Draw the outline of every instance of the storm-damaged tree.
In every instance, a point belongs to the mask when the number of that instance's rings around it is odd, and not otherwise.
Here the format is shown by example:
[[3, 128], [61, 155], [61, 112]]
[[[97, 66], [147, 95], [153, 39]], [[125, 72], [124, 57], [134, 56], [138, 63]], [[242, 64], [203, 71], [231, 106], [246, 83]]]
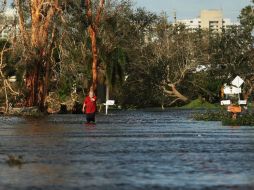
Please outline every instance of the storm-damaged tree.
[[47, 95], [48, 91], [48, 85], [50, 69], [51, 65], [50, 61], [50, 57], [54, 45], [56, 28], [55, 20], [61, 11], [58, 0], [15, 0], [14, 5], [17, 10], [19, 19], [19, 34], [21, 37], [21, 41], [23, 48], [23, 53], [21, 61], [26, 65], [25, 79], [26, 93], [26, 106], [38, 106], [43, 112], [45, 105], [45, 99]]
[[166, 23], [158, 25], [158, 29], [157, 38], [154, 44], [155, 55], [155, 59], [153, 73], [155, 77], [154, 82], [163, 93], [160, 94], [173, 98], [169, 106], [177, 101], [187, 102], [189, 99], [188, 97], [180, 92], [179, 89], [183, 88], [182, 84], [185, 79], [186, 75], [194, 71], [199, 64], [201, 59], [202, 55], [201, 51], [194, 39], [195, 33], [188, 31], [184, 26], [180, 25], [171, 26]]

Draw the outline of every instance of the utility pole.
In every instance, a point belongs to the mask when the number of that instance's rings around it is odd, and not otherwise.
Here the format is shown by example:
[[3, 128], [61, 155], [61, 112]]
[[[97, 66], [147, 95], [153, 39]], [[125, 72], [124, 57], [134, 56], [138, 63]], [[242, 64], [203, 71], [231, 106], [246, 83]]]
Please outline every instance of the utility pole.
[[177, 22], [176, 11], [174, 8], [173, 14], [174, 20], [174, 24], [178, 23]]

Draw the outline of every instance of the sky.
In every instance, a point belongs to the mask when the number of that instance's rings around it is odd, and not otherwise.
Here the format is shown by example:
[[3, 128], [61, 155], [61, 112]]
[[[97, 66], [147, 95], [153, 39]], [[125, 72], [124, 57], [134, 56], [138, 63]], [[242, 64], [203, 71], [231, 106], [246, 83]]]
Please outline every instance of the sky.
[[224, 16], [224, 18], [230, 18], [232, 22], [237, 22], [238, 20], [237, 18], [240, 14], [241, 9], [248, 5], [249, 5], [251, 0], [133, 0], [135, 7], [143, 7], [147, 10], [158, 13], [165, 12], [169, 18], [170, 21], [173, 21], [173, 14], [175, 10], [176, 12], [177, 18], [180, 19], [190, 19], [198, 17], [201, 10], [206, 9], [222, 9]]
[[[180, 19], [190, 19], [198, 17], [201, 10], [204, 9], [222, 9], [224, 14], [224, 18], [230, 18], [232, 22], [236, 22], [238, 21], [237, 17], [239, 16], [241, 9], [248, 5], [249, 5], [251, 0], [132, 0], [134, 3], [135, 7], [143, 7], [147, 10], [158, 13], [165, 12], [168, 16], [170, 21], [173, 21], [173, 14], [175, 10], [176, 12], [177, 18]], [[7, 0], [8, 4], [14, 0]]]

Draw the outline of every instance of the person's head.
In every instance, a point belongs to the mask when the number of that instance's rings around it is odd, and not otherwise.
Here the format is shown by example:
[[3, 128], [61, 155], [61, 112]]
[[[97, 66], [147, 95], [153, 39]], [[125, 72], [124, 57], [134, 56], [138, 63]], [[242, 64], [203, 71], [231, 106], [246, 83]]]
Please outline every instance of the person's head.
[[91, 99], [94, 95], [94, 92], [93, 91], [89, 91], [89, 96]]

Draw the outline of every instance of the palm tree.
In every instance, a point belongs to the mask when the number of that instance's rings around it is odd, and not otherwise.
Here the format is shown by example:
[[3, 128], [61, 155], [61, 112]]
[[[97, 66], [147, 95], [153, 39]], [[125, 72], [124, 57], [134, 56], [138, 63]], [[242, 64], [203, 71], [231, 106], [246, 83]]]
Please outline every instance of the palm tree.
[[123, 82], [124, 74], [124, 66], [126, 62], [126, 57], [124, 52], [122, 48], [117, 47], [110, 52], [106, 52], [102, 53], [101, 58], [102, 67], [101, 68], [99, 74], [100, 81], [106, 85], [106, 101], [109, 100], [109, 96], [110, 88], [112, 88], [116, 86], [117, 84], [121, 84]]

